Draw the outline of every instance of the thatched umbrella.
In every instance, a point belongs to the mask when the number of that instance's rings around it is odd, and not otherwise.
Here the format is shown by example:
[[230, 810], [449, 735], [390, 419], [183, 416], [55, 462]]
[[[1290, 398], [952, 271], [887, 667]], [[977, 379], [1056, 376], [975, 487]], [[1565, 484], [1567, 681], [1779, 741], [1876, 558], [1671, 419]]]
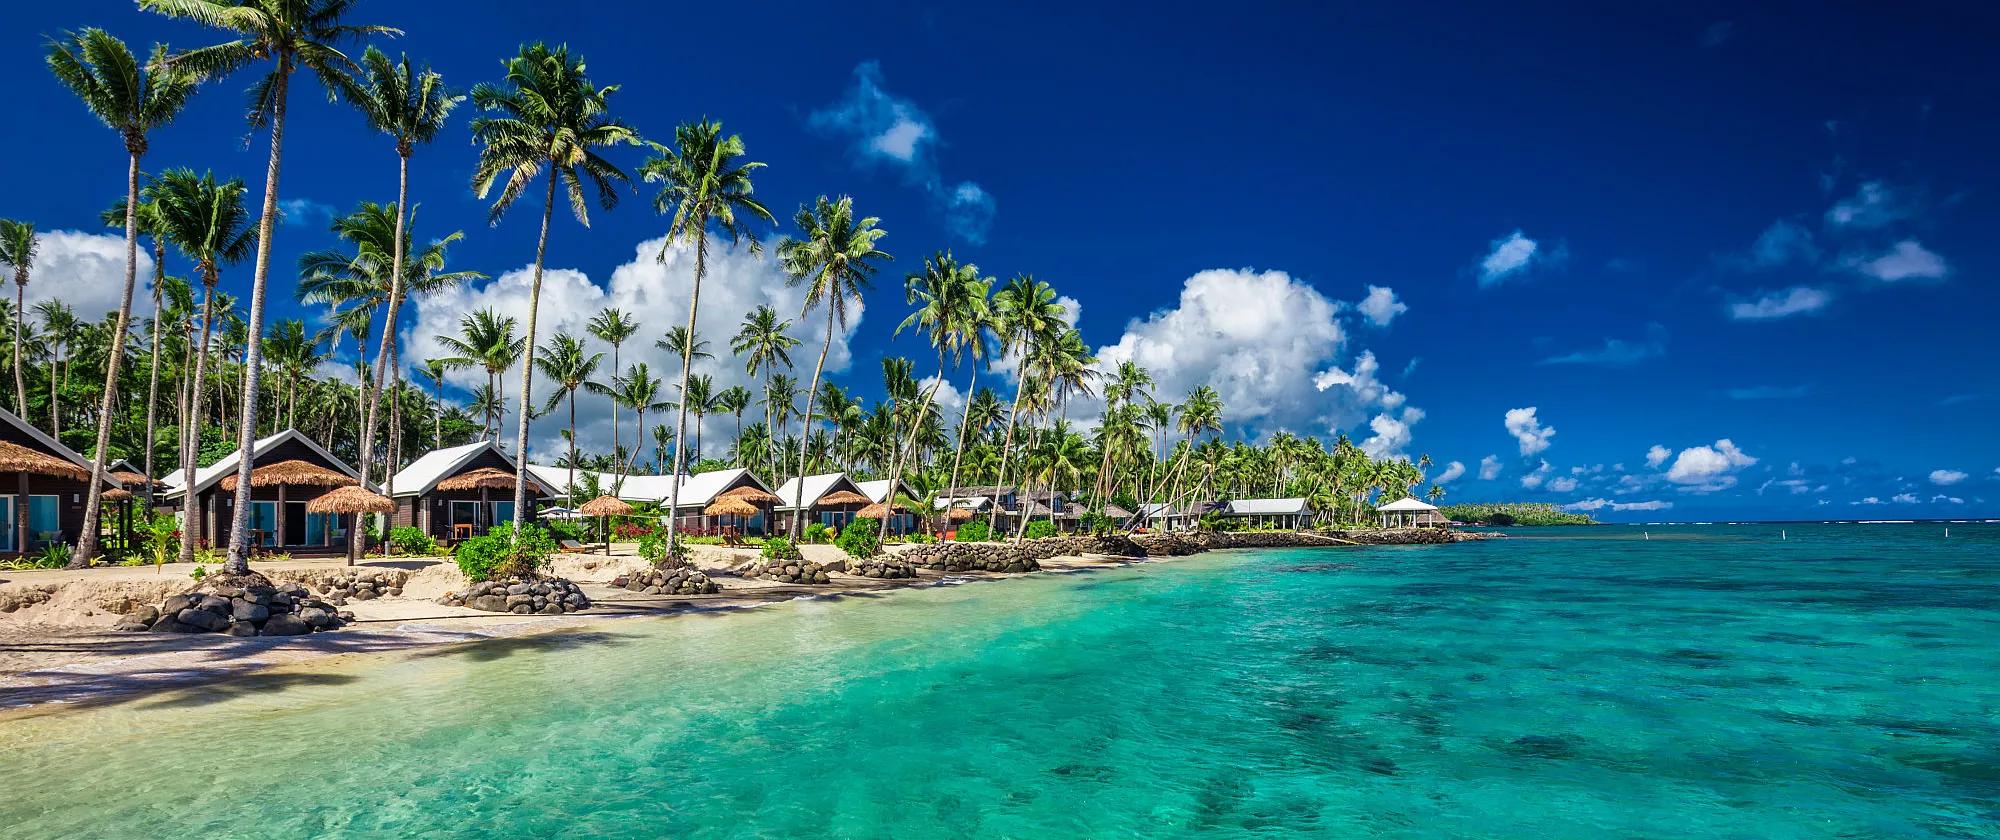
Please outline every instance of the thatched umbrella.
[[7, 441], [0, 441], [0, 472], [21, 472], [84, 480], [89, 478], [89, 470], [63, 458], [58, 458], [36, 450]]
[[583, 515], [600, 517], [604, 538], [604, 553], [608, 556], [610, 552], [611, 533], [608, 526], [608, 517], [628, 515], [634, 510], [627, 502], [610, 495], [602, 495], [582, 505], [577, 511]]
[[729, 498], [740, 499], [753, 505], [764, 504], [777, 504], [783, 501], [781, 497], [775, 494], [757, 487], [745, 485], [722, 493], [718, 498]]
[[[881, 503], [874, 503], [866, 506], [857, 511], [856, 516], [880, 520], [890, 516], [892, 505]], [[908, 508], [903, 505], [897, 504], [893, 506], [894, 510], [907, 512]]]
[[741, 516], [746, 517], [756, 515], [759, 510], [754, 504], [735, 497], [724, 496], [704, 509], [704, 514], [711, 516]]
[[513, 489], [517, 479], [516, 474], [498, 468], [483, 467], [438, 481], [436, 489], [444, 491], [465, 491], [481, 489]]
[[[391, 513], [395, 508], [395, 503], [390, 499], [358, 486], [344, 486], [322, 495], [305, 503], [307, 512], [317, 514], [352, 515], [351, 527], [359, 529], [359, 515], [366, 513]], [[384, 557], [388, 556], [389, 542], [383, 539]], [[353, 565], [353, 559], [351, 555], [347, 559], [348, 565]], [[255, 477], [253, 471], [253, 487]]]
[[153, 486], [157, 483], [135, 471], [122, 470], [111, 472], [107, 475], [125, 487], [139, 487], [143, 488]]
[[966, 507], [954, 506], [949, 508], [946, 515], [949, 520], [956, 521], [963, 521], [971, 519], [975, 514], [973, 510]]

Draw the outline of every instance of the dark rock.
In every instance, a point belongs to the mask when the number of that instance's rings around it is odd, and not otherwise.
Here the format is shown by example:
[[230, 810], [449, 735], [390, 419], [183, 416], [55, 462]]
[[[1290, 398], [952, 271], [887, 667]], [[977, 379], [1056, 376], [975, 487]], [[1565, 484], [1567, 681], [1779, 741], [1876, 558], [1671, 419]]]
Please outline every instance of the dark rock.
[[259, 635], [259, 629], [255, 624], [249, 621], [235, 621], [230, 624], [226, 634], [236, 637], [249, 637]]
[[466, 606], [474, 609], [492, 612], [507, 612], [510, 606], [506, 597], [493, 595], [483, 595], [467, 599]]
[[174, 595], [167, 597], [159, 611], [170, 616], [194, 605], [195, 600], [186, 595]]
[[[230, 624], [229, 619], [207, 609], [187, 608], [176, 614], [175, 618], [179, 623], [210, 632], [223, 630]], [[227, 602], [225, 599], [224, 604], [226, 609]]]
[[115, 632], [143, 632], [149, 629], [149, 624], [145, 622], [135, 620], [128, 617], [120, 622], [112, 628]]
[[266, 606], [243, 600], [234, 600], [232, 604], [232, 617], [239, 621], [256, 622], [264, 622], [270, 615], [270, 611]]
[[300, 635], [310, 633], [313, 629], [309, 624], [297, 616], [289, 614], [272, 615], [261, 628], [260, 635], [269, 636], [279, 636]]
[[160, 610], [149, 605], [137, 605], [125, 614], [127, 619], [148, 626], [159, 619]]

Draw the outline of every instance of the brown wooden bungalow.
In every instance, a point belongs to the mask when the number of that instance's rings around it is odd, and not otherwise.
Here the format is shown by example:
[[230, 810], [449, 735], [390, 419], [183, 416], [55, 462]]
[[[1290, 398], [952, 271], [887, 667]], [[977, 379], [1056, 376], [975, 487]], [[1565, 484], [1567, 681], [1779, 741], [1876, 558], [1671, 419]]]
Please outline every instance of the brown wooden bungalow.
[[[54, 543], [74, 543], [81, 535], [91, 462], [11, 412], [0, 408], [0, 519], [9, 525], [0, 529], [0, 554], [20, 555]], [[115, 481], [107, 481], [107, 486], [116, 489]]]
[[[427, 453], [396, 474], [390, 483], [396, 508], [390, 519], [393, 527], [418, 527], [436, 539], [454, 541], [484, 534], [494, 524], [513, 521], [513, 494], [517, 472], [516, 462], [489, 439]], [[531, 500], [553, 495], [557, 493], [531, 470], [528, 477]]]
[[[338, 553], [346, 547], [348, 518], [334, 514], [308, 513], [306, 503], [337, 488], [361, 484], [357, 471], [297, 430], [288, 430], [257, 440], [252, 446], [251, 503], [250, 525], [253, 549], [309, 554]], [[215, 464], [197, 471], [192, 488], [181, 488], [182, 474], [177, 471], [161, 482], [169, 488], [164, 503], [182, 513], [184, 526], [192, 528], [197, 541], [218, 548], [226, 547], [230, 534], [240, 455], [234, 451]]]
[[805, 508], [802, 527], [817, 523], [836, 528], [843, 528], [873, 501], [846, 473], [828, 473], [788, 479], [776, 492], [780, 500], [774, 511], [781, 530], [789, 528], [793, 512], [799, 505]]

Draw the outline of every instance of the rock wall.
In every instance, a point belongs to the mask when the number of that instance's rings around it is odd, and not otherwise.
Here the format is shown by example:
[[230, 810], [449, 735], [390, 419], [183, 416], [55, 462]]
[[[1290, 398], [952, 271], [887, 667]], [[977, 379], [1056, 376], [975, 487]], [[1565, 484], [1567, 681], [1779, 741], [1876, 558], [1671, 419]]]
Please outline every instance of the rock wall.
[[147, 607], [133, 610], [115, 630], [188, 633], [223, 632], [233, 636], [272, 636], [299, 635], [337, 628], [355, 619], [352, 613], [335, 610], [335, 606], [313, 596], [304, 585], [296, 582], [274, 583], [256, 573], [240, 576], [212, 575], [189, 592], [168, 597], [158, 608]]
[[381, 597], [402, 595], [404, 585], [411, 573], [406, 570], [365, 567], [342, 567], [333, 569], [315, 568], [285, 569], [275, 570], [267, 574], [275, 581], [290, 581], [306, 585], [337, 606], [344, 606], [351, 600], [371, 600]]
[[851, 575], [873, 579], [907, 579], [916, 577], [915, 567], [905, 560], [884, 555], [873, 558], [848, 563], [844, 571]]
[[529, 578], [512, 577], [474, 583], [462, 592], [449, 592], [437, 601], [442, 604], [500, 613], [557, 615], [579, 612], [590, 607], [591, 603], [576, 584], [566, 579], [551, 577]]
[[830, 584], [829, 570], [819, 563], [803, 560], [760, 560], [741, 572], [742, 577], [792, 584]]
[[711, 594], [719, 591], [719, 586], [704, 572], [690, 565], [668, 568], [648, 568], [615, 577], [611, 582], [612, 586], [647, 595], [682, 595]]

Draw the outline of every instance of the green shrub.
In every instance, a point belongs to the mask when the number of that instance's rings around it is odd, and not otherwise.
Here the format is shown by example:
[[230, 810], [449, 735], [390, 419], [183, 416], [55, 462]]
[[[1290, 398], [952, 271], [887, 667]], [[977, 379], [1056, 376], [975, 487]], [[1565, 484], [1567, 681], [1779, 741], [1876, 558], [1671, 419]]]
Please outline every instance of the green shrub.
[[877, 520], [866, 517], [858, 517], [846, 525], [835, 540], [836, 544], [851, 557], [861, 559], [873, 557], [880, 553], [880, 542], [878, 534], [880, 524]]
[[408, 556], [427, 556], [434, 552], [436, 542], [427, 532], [414, 527], [404, 526], [393, 529], [390, 534], [390, 543], [398, 554]]
[[1026, 525], [1023, 534], [1023, 539], [1039, 539], [1054, 536], [1056, 532], [1055, 524], [1050, 520], [1044, 519], [1030, 520]]
[[822, 544], [827, 542], [829, 528], [823, 523], [815, 522], [808, 525], [803, 531], [803, 542], [810, 544]]
[[1596, 524], [1588, 514], [1562, 510], [1553, 504], [1541, 503], [1499, 503], [1495, 504], [1458, 504], [1441, 507], [1440, 513], [1452, 520], [1466, 523], [1499, 526], [1539, 526]]
[[929, 544], [937, 542], [937, 538], [932, 535], [927, 533], [917, 532], [906, 536], [906, 541], [913, 544]]
[[[670, 547], [664, 531], [654, 531], [641, 536], [639, 540], [638, 551], [641, 557], [658, 566], [670, 558], [677, 562], [685, 562], [688, 557], [687, 543], [701, 544], [702, 538], [682, 538], [677, 535]], [[717, 544], [721, 541], [716, 537]]]
[[762, 558], [769, 561], [788, 562], [794, 562], [803, 560], [800, 550], [789, 541], [781, 538], [771, 538], [766, 540], [760, 554]]
[[504, 523], [489, 530], [486, 535], [469, 540], [459, 546], [455, 554], [456, 564], [471, 581], [483, 581], [498, 577], [533, 575], [540, 571], [557, 548], [554, 538], [543, 528], [533, 525], [523, 527], [516, 541], [512, 523]]
[[156, 568], [170, 562], [175, 558], [179, 540], [179, 521], [173, 514], [159, 514], [144, 524], [142, 535], [147, 556]]
[[987, 520], [983, 519], [974, 519], [964, 522], [956, 528], [953, 540], [959, 542], [981, 542], [990, 540], [991, 536]]
[[568, 540], [578, 542], [586, 541], [587, 530], [588, 526], [580, 520], [564, 519], [551, 519], [547, 521], [546, 528], [559, 540]]
[[1243, 521], [1232, 517], [1224, 516], [1220, 510], [1212, 510], [1202, 515], [1198, 527], [1203, 530], [1219, 532], [1230, 532], [1242, 530], [1244, 526]]
[[55, 542], [46, 546], [35, 554], [33, 562], [35, 568], [42, 569], [60, 569], [66, 567], [72, 559], [72, 547], [66, 542]]

